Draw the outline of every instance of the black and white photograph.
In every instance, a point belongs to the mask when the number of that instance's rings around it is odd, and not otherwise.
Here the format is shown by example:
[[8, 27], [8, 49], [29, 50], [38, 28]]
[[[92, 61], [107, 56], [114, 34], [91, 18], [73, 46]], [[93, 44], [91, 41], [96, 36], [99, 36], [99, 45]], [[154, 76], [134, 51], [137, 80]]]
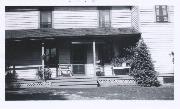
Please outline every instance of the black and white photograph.
[[6, 6], [5, 9], [5, 100], [9, 101], [26, 100], [174, 100], [174, 30], [174, 6], [169, 5], [131, 6]]
[[180, 0], [87, 0], [8, 0], [4, 1], [0, 1], [0, 106], [4, 109], [20, 109], [18, 108], [31, 109], [41, 108], [46, 109], [94, 109], [98, 108], [109, 109], [117, 109], [121, 108], [130, 109], [177, 109], [180, 101], [180, 66], [180, 48], [180, 30], [180, 16], [178, 2]]

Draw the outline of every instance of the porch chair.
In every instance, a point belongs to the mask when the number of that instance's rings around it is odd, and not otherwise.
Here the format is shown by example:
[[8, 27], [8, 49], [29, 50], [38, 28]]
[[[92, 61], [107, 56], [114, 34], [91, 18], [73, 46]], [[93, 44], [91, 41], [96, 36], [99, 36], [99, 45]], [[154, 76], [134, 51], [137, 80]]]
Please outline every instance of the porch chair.
[[59, 64], [58, 67], [59, 65], [58, 70], [58, 75], [60, 76], [69, 77], [73, 76], [72, 73], [72, 65], [70, 64]]

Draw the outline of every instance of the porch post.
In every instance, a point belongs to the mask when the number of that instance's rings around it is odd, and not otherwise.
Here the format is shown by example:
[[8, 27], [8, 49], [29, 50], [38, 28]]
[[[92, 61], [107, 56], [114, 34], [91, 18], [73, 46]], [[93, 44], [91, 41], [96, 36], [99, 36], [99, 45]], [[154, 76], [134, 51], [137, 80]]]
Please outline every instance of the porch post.
[[95, 48], [96, 44], [95, 46], [95, 41], [93, 41], [93, 63], [94, 71], [94, 75], [96, 75], [96, 46]]
[[43, 80], [45, 80], [44, 71], [44, 43], [42, 43], [42, 66], [43, 76]]

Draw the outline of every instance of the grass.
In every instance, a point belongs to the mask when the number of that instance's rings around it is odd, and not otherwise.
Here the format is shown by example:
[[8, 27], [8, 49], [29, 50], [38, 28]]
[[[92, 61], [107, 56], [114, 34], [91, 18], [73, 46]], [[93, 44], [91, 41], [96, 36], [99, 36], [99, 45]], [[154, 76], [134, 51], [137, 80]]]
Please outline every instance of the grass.
[[84, 88], [64, 89], [58, 89], [46, 88], [18, 89], [10, 90], [6, 90], [6, 100], [51, 100], [173, 100], [174, 98], [174, 86], [170, 86], [152, 87], [148, 87], [128, 86], [117, 86], [115, 87], [108, 87], [88, 88]]

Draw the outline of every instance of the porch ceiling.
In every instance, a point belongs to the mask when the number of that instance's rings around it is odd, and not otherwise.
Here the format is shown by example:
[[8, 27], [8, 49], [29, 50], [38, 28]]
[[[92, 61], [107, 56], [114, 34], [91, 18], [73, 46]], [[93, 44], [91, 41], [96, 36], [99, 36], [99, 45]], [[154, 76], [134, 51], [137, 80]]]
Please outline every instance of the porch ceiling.
[[70, 37], [83, 36], [81, 37], [95, 36], [95, 37], [99, 36], [103, 37], [121, 35], [140, 34], [139, 32], [131, 28], [70, 28], [68, 29], [37, 29], [19, 30], [7, 30], [5, 31], [5, 35], [6, 39], [26, 38], [39, 38], [56, 37]]

